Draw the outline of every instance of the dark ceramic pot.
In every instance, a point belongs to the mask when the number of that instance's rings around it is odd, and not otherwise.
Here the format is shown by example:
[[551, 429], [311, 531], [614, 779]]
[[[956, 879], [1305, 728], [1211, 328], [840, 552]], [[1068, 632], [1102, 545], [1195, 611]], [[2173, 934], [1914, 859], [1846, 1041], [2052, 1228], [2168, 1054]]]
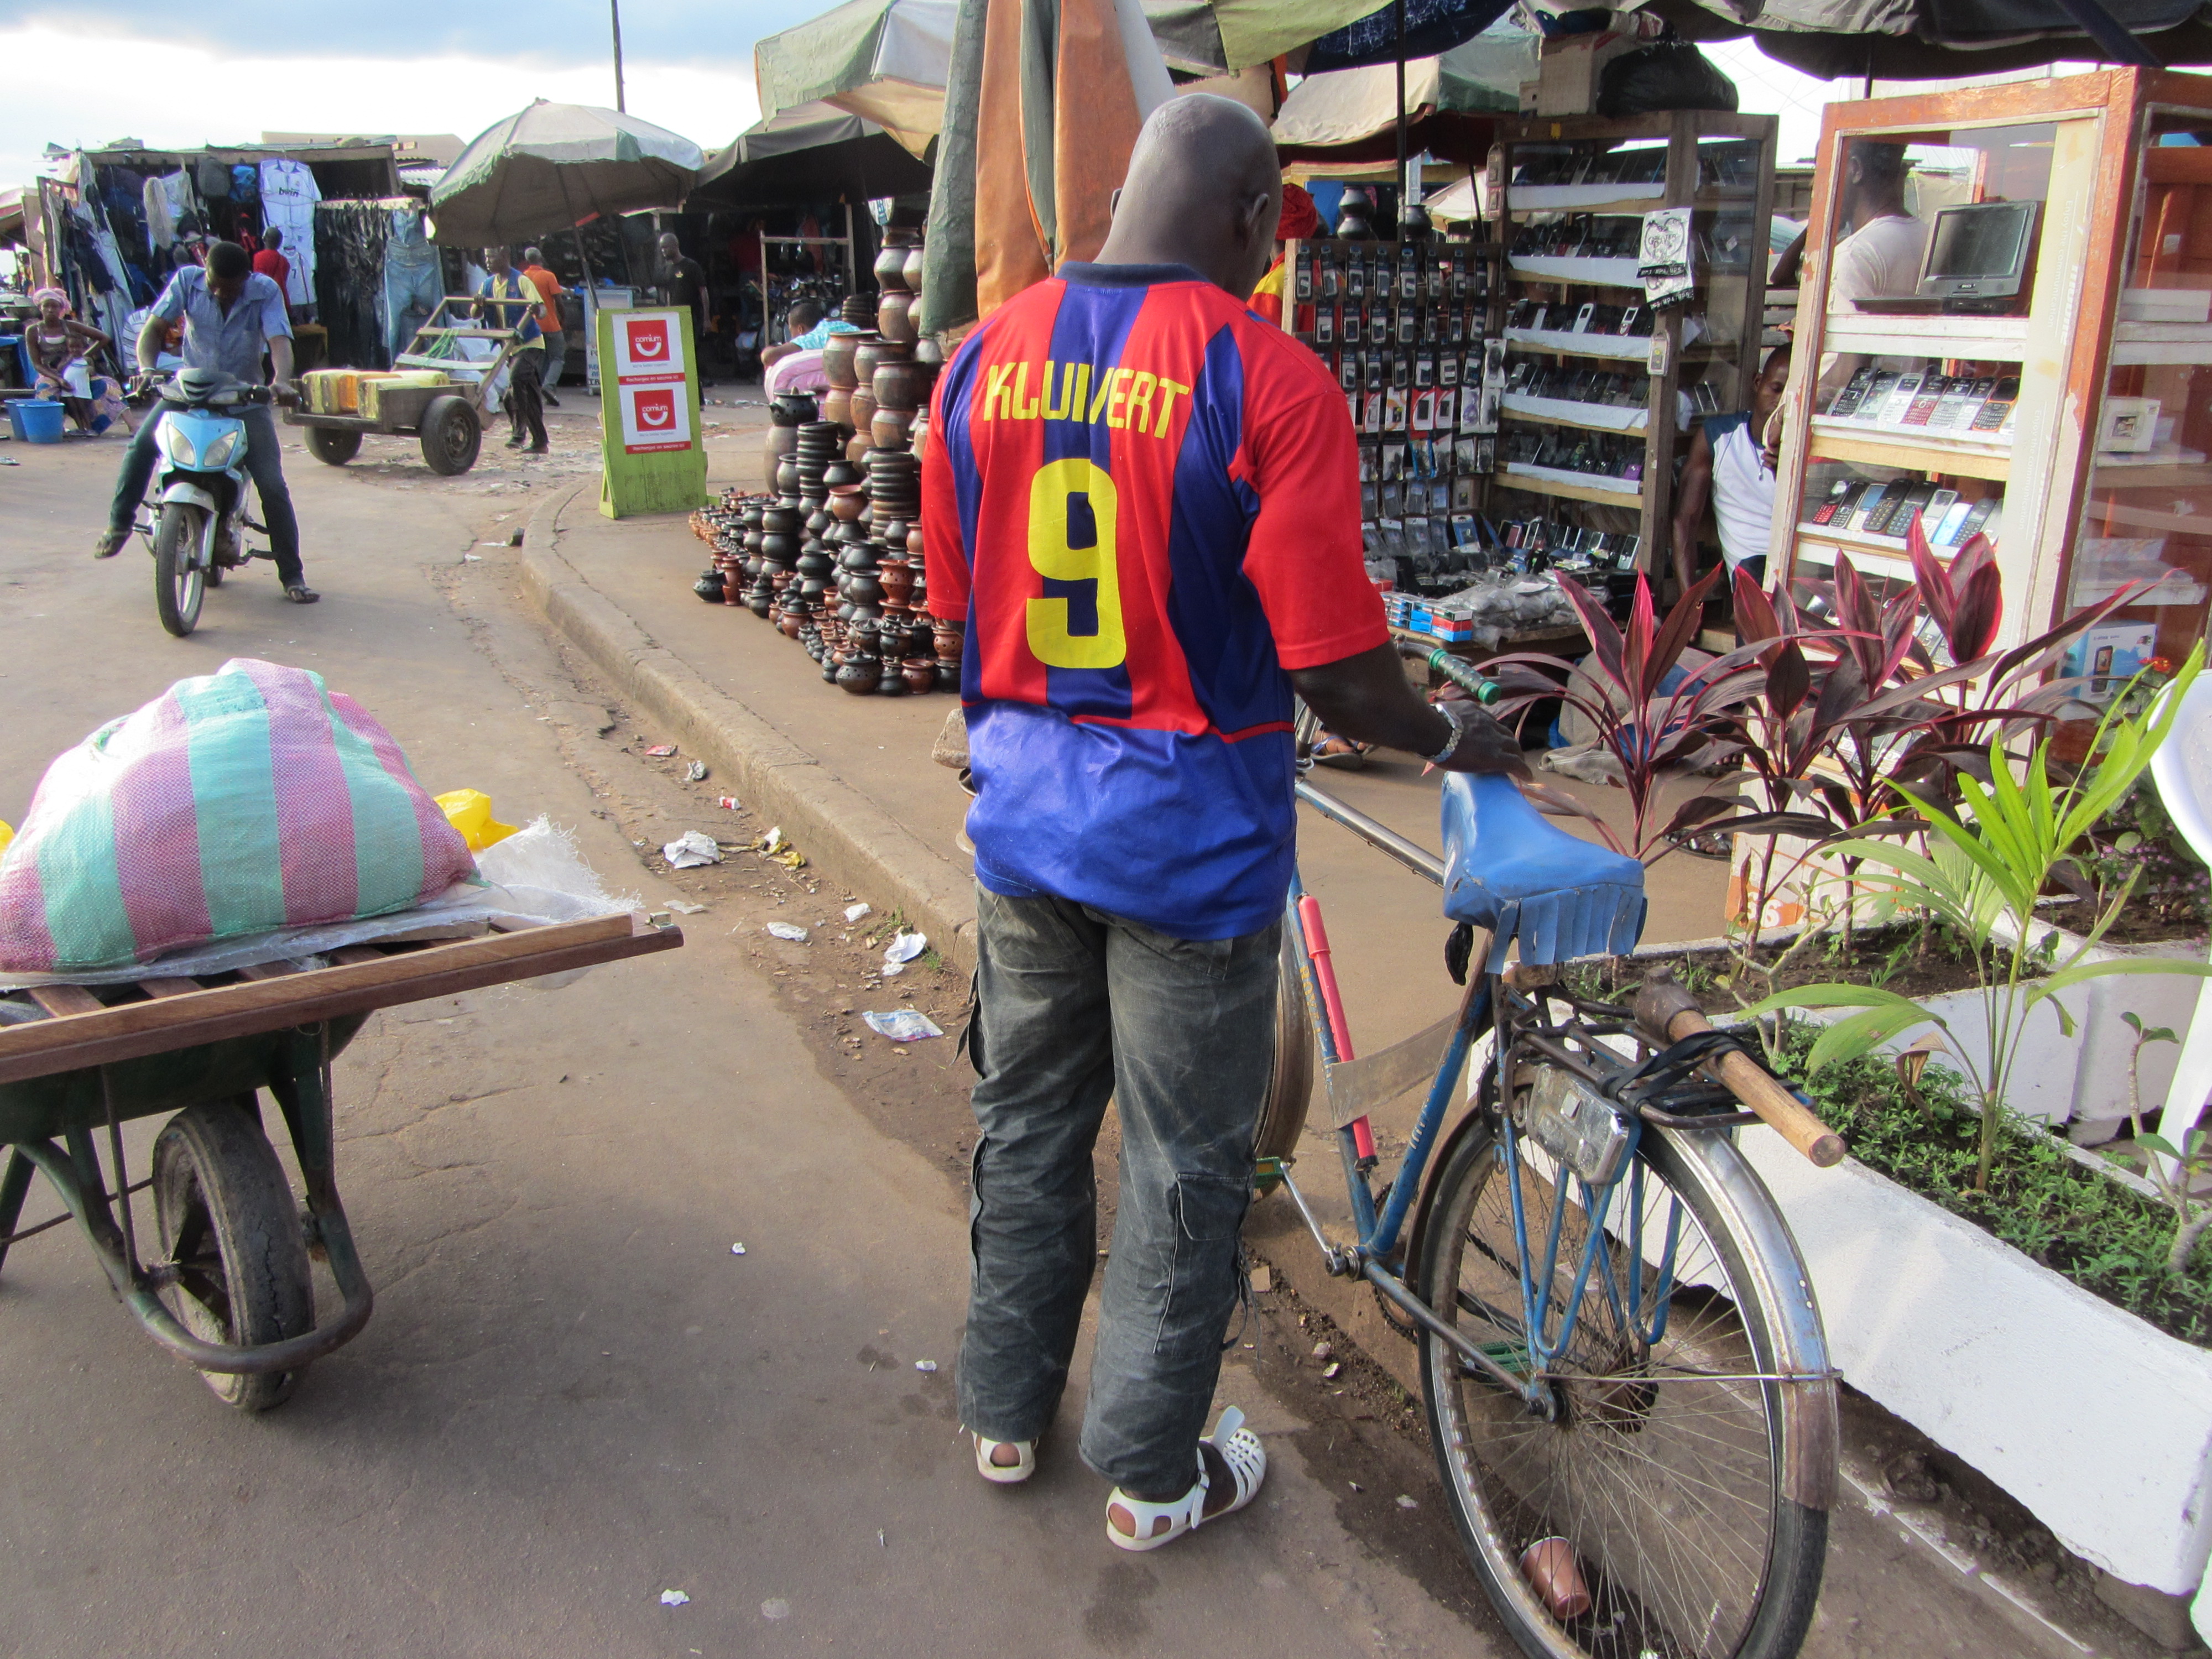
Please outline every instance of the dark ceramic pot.
[[860, 486], [856, 484], [831, 490], [830, 509], [834, 518], [842, 522], [851, 522], [859, 520], [868, 505], [866, 496]]
[[902, 608], [908, 604], [915, 580], [915, 572], [902, 561], [887, 561], [878, 565], [877, 574], [887, 605]]
[[801, 518], [796, 508], [779, 503], [763, 508], [758, 528], [762, 533], [793, 534], [801, 527]]
[[823, 471], [822, 482], [825, 489], [833, 492], [856, 487], [863, 482], [863, 474], [848, 460], [841, 458], [831, 461]]
[[906, 255], [902, 247], [887, 245], [878, 252], [872, 269], [884, 300], [895, 293], [905, 294], [908, 286], [904, 276]]
[[725, 573], [718, 568], [702, 573], [695, 585], [695, 592], [702, 601], [721, 604], [726, 597]]
[[871, 431], [873, 442], [878, 449], [897, 450], [905, 448], [913, 416], [911, 412], [880, 406], [872, 422]]
[[800, 480], [795, 459], [787, 454], [780, 462], [775, 475], [775, 486], [780, 496], [785, 499], [793, 499], [798, 495]]
[[927, 454], [932, 425], [927, 405], [925, 401], [917, 410], [915, 419], [908, 432], [910, 451], [918, 461]]
[[921, 289], [926, 264], [926, 258], [923, 248], [918, 242], [908, 251], [902, 271], [906, 287], [911, 291], [918, 294]]
[[835, 681], [842, 690], [856, 696], [874, 695], [879, 689], [881, 676], [879, 660], [872, 656], [849, 658], [837, 671]]
[[801, 392], [787, 392], [775, 398], [770, 405], [770, 419], [774, 425], [784, 428], [794, 428], [817, 418], [815, 402], [811, 394]]
[[937, 665], [933, 659], [925, 657], [908, 657], [902, 664], [903, 675], [908, 690], [913, 693], [926, 693], [934, 689], [937, 677]]
[[787, 564], [798, 554], [799, 544], [791, 535], [764, 532], [762, 538], [761, 554], [763, 559], [773, 563]]
[[[852, 422], [857, 434], [871, 434], [873, 418], [880, 407], [871, 386], [863, 386], [853, 393], [851, 403]], [[856, 455], [848, 447], [848, 459], [857, 460], [866, 453], [864, 448]], [[872, 444], [872, 437], [861, 437], [855, 440], [856, 444]]]
[[878, 407], [911, 414], [918, 407], [926, 392], [925, 375], [920, 366], [909, 361], [886, 361], [878, 367], [872, 386]]
[[935, 335], [921, 335], [917, 338], [914, 353], [915, 360], [933, 372], [941, 367], [945, 360], [943, 346]]
[[823, 396], [823, 409], [826, 418], [842, 426], [850, 424], [851, 390], [833, 388]]
[[854, 362], [854, 352], [860, 337], [854, 333], [832, 334], [823, 347], [823, 374], [831, 388], [849, 391], [857, 382]]
[[911, 312], [915, 296], [902, 290], [885, 293], [878, 310], [878, 329], [887, 343], [913, 344], [916, 337]]
[[839, 319], [858, 330], [865, 330], [872, 326], [874, 314], [874, 301], [871, 296], [860, 293], [847, 296], [840, 308]]
[[[854, 358], [855, 384], [865, 388], [872, 384], [875, 370], [885, 358], [887, 343], [879, 334], [872, 331], [855, 337]], [[891, 355], [899, 355], [899, 348], [891, 348]]]
[[878, 694], [886, 696], [902, 696], [908, 694], [908, 688], [899, 660], [886, 656], [882, 660]]

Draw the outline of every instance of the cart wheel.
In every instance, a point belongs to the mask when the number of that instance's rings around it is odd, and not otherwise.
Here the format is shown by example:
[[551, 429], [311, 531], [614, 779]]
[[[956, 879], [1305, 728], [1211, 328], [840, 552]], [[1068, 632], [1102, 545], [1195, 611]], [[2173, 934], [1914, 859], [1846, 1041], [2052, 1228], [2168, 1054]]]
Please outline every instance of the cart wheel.
[[[1269, 1089], [1255, 1129], [1254, 1153], [1255, 1159], [1294, 1156], [1307, 1118], [1313, 1084], [1313, 1065], [1316, 1041], [1309, 1018], [1294, 946], [1285, 939], [1280, 961], [1275, 1029], [1276, 1051]], [[1255, 1188], [1255, 1196], [1265, 1196], [1278, 1182], [1263, 1176]]]
[[[154, 1147], [153, 1181], [160, 1248], [178, 1269], [177, 1283], [162, 1292], [164, 1303], [192, 1334], [204, 1340], [236, 1346], [257, 1346], [306, 1334], [313, 1325], [313, 1288], [308, 1255], [294, 1194], [248, 1097], [202, 1103], [180, 1112], [164, 1127]], [[290, 1396], [299, 1372], [255, 1376], [202, 1373], [216, 1395], [243, 1411], [266, 1411]]]
[[306, 445], [316, 459], [331, 466], [343, 466], [356, 456], [362, 446], [362, 435], [358, 430], [315, 427], [306, 428]]
[[421, 446], [427, 465], [440, 476], [454, 476], [470, 470], [477, 457], [481, 439], [481, 425], [477, 410], [462, 397], [447, 393], [432, 400], [425, 410], [419, 427]]

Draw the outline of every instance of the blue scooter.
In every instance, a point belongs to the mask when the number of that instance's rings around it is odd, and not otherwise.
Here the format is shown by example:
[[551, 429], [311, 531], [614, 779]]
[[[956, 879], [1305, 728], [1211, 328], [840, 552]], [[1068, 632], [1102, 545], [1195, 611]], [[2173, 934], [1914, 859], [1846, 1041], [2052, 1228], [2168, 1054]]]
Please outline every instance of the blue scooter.
[[155, 599], [161, 623], [173, 636], [185, 637], [196, 627], [206, 587], [220, 586], [224, 573], [267, 553], [245, 547], [242, 531], [264, 528], [246, 517], [248, 437], [240, 410], [270, 401], [270, 387], [247, 385], [218, 371], [187, 368], [161, 388], [158, 441], [161, 460], [153, 493], [153, 524], [137, 527], [148, 538], [155, 565]]

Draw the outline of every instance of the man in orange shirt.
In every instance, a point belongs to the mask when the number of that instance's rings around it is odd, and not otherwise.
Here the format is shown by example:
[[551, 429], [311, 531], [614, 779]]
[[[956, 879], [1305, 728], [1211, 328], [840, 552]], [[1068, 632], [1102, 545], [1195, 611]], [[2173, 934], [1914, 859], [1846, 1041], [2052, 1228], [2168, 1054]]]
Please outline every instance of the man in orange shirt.
[[550, 406], [559, 408], [559, 398], [554, 394], [564, 369], [565, 349], [560, 296], [562, 284], [544, 264], [542, 250], [535, 246], [525, 249], [523, 274], [544, 301], [538, 320], [544, 347], [543, 402]]

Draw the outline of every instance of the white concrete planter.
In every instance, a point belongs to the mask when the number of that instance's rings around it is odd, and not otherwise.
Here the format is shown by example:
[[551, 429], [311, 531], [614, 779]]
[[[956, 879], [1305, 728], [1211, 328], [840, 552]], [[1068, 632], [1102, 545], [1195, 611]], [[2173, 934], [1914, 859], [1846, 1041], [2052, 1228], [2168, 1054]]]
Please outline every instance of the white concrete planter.
[[1818, 1170], [1770, 1131], [1745, 1130], [1742, 1148], [1776, 1197], [1800, 1245], [1814, 1284], [1832, 1352], [1845, 1379], [1990, 1478], [2032, 1510], [2067, 1547], [2123, 1581], [2172, 1594], [2196, 1594], [2212, 1557], [2212, 1353], [2179, 1340], [2084, 1291], [1978, 1228], [1854, 1161]]

